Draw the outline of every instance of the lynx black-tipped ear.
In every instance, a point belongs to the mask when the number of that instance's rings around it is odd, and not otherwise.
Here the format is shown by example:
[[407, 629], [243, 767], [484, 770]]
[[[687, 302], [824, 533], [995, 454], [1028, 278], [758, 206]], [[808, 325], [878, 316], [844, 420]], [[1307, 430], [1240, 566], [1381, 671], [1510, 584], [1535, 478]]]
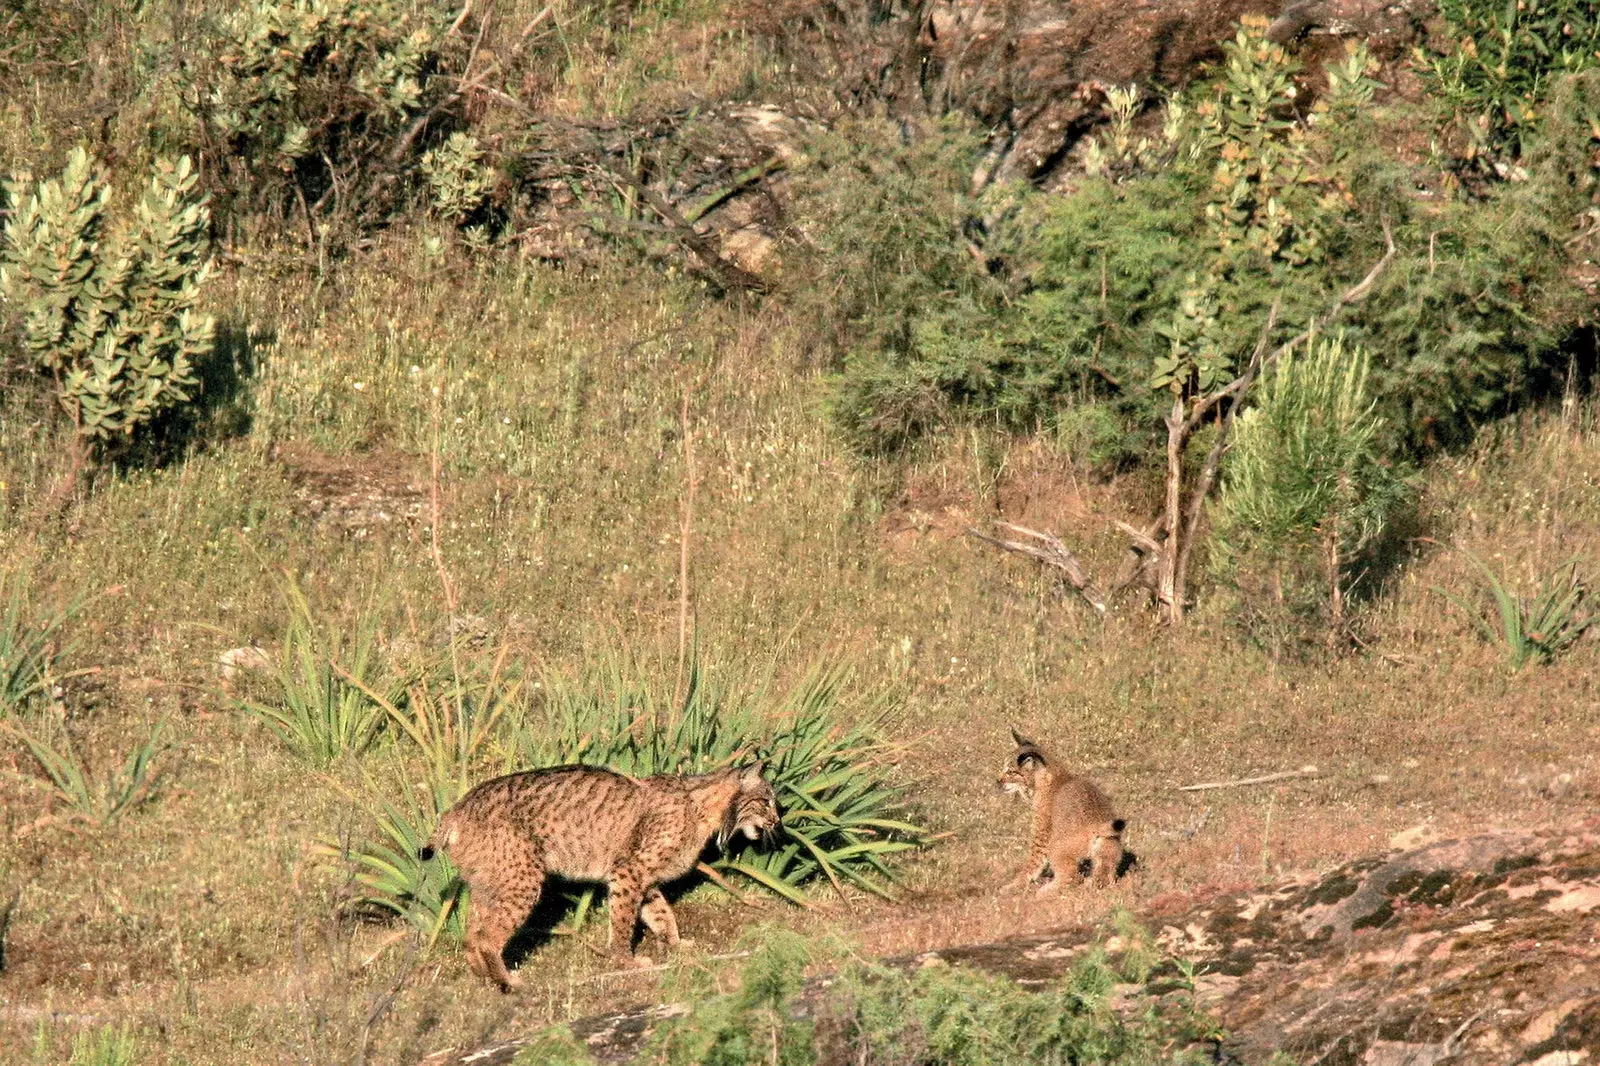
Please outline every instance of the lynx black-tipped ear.
[[764, 762], [759, 760], [744, 768], [741, 777], [741, 784], [748, 787], [756, 785], [764, 779]]
[[1035, 747], [1034, 743], [1021, 735], [1014, 727], [1011, 727], [1010, 732], [1016, 744], [1020, 747]]

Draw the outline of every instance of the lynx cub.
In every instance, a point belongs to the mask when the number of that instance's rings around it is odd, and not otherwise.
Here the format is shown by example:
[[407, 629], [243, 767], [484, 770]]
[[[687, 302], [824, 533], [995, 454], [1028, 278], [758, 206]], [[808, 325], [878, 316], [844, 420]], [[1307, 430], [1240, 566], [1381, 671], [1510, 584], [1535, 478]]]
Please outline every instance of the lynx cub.
[[466, 949], [471, 968], [507, 991], [521, 982], [504, 966], [503, 949], [534, 907], [548, 875], [583, 881], [604, 882], [609, 886], [610, 948], [623, 964], [647, 965], [649, 959], [631, 957], [633, 933], [638, 919], [672, 946], [680, 943], [675, 916], [658, 886], [690, 872], [710, 837], [722, 848], [739, 831], [752, 840], [774, 829], [779, 823], [775, 792], [759, 765], [696, 776], [665, 775], [636, 779], [599, 767], [569, 766], [511, 774], [478, 785], [446, 813], [420, 856], [424, 861], [441, 849], [455, 862], [472, 894]]
[[1012, 729], [1012, 735], [1018, 746], [998, 781], [999, 790], [1033, 800], [1033, 835], [1025, 865], [1007, 887], [1016, 889], [1042, 876], [1047, 866], [1053, 871], [1053, 879], [1039, 889], [1040, 894], [1057, 891], [1088, 862], [1095, 887], [1105, 887], [1118, 870], [1123, 855], [1122, 836], [1125, 825], [1104, 793], [1091, 782], [1068, 772], [1054, 758]]

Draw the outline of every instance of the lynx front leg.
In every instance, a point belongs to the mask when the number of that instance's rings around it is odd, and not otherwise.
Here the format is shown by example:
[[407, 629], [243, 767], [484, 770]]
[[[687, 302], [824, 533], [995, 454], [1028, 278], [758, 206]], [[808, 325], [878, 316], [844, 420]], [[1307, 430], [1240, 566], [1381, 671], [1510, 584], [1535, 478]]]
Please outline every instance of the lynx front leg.
[[1030, 849], [1027, 859], [1016, 875], [1003, 887], [1002, 891], [1017, 891], [1042, 877], [1047, 869], [1051, 866], [1050, 858], [1045, 847], [1036, 842]]
[[652, 965], [648, 957], [632, 953], [633, 934], [641, 914], [641, 907], [646, 891], [646, 879], [639, 867], [631, 863], [625, 863], [614, 869], [608, 880], [610, 923], [607, 948], [620, 965], [638, 967]]
[[668, 946], [690, 945], [695, 942], [690, 938], [684, 938], [680, 936], [674, 912], [659, 887], [652, 887], [645, 894], [640, 914], [641, 919], [647, 928], [665, 941]]

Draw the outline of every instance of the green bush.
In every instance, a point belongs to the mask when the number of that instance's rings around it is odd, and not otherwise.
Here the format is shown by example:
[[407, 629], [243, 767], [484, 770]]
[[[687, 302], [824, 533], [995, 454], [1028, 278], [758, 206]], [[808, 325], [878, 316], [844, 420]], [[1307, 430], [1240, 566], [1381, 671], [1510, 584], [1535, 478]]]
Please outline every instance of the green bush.
[[[677, 703], [666, 678], [651, 682], [633, 656], [621, 651], [576, 676], [552, 672], [540, 678], [540, 703], [529, 708], [516, 681], [502, 673], [500, 657], [485, 671], [467, 663], [459, 683], [453, 670], [414, 682], [404, 704], [386, 700], [398, 745], [392, 752], [399, 796], [387, 780], [377, 780], [363, 804], [373, 816], [379, 837], [351, 846], [324, 840], [319, 851], [354, 863], [364, 905], [402, 916], [431, 938], [458, 939], [464, 894], [452, 868], [438, 858], [423, 864], [416, 855], [441, 816], [476, 780], [515, 770], [576, 763], [605, 766], [636, 776], [709, 772], [744, 760], [761, 759], [778, 793], [783, 825], [772, 843], [720, 855], [711, 864], [715, 870], [797, 903], [819, 882], [887, 895], [895, 876], [890, 857], [928, 842], [928, 831], [906, 819], [899, 790], [887, 780], [894, 749], [875, 735], [875, 712], [842, 721], [838, 708], [848, 673], [840, 668], [818, 668], [790, 691], [776, 696], [710, 683], [698, 664], [690, 663]], [[597, 897], [593, 888], [576, 891], [577, 927]]]
[[[73, 816], [100, 825], [110, 825], [122, 816], [154, 798], [159, 778], [155, 764], [160, 755], [170, 747], [160, 741], [166, 723], [158, 723], [145, 740], [133, 746], [116, 772], [93, 774], [75, 748], [64, 727], [31, 729], [16, 721], [0, 722], [0, 732], [11, 736], [22, 744], [47, 775], [48, 782], [26, 777], [29, 783], [48, 790], [68, 807]], [[59, 730], [60, 740], [51, 740], [49, 733]]]
[[[802, 1008], [798, 1002], [811, 954], [804, 940], [792, 933], [768, 930], [751, 935], [751, 951], [736, 994], [694, 996], [694, 1012], [662, 1027], [646, 1046], [644, 1058], [673, 1066], [743, 1066], [754, 1061], [806, 1066], [821, 1063], [860, 1062], [883, 1066], [1027, 1066], [1050, 1062], [1125, 1066], [1209, 1062], [1216, 1026], [1185, 999], [1139, 1013], [1118, 1011], [1111, 1004], [1119, 985], [1144, 984], [1150, 975], [1113, 964], [1102, 953], [1090, 952], [1060, 980], [1038, 990], [1024, 990], [1009, 980], [950, 966], [921, 967], [909, 973], [891, 967], [855, 965], [833, 979], [825, 989], [811, 988]], [[1178, 973], [1181, 988], [1183, 967], [1165, 959], [1164, 971]]]
[[136, 1066], [140, 1059], [137, 1042], [125, 1026], [116, 1028], [107, 1025], [79, 1033], [72, 1041], [71, 1054], [68, 1066]]
[[237, 708], [264, 723], [287, 747], [312, 765], [323, 769], [345, 755], [360, 756], [376, 741], [388, 717], [384, 700], [398, 701], [405, 690], [405, 680], [388, 671], [379, 651], [377, 621], [369, 615], [363, 616], [349, 635], [318, 620], [303, 592], [290, 580], [284, 580], [283, 590], [288, 616], [277, 660], [268, 671], [270, 697], [246, 697], [234, 701]]
[[1311, 337], [1302, 354], [1286, 353], [1273, 367], [1252, 408], [1239, 417], [1226, 463], [1214, 530], [1220, 552], [1239, 581], [1265, 580], [1278, 604], [1332, 606], [1337, 621], [1348, 575], [1362, 565], [1364, 552], [1381, 537], [1405, 493], [1403, 478], [1381, 458], [1381, 420], [1371, 395], [1369, 354], [1336, 335]]
[[0, 721], [7, 719], [47, 695], [53, 682], [60, 678], [55, 669], [72, 646], [60, 644], [62, 626], [82, 607], [82, 598], [51, 614], [38, 617], [31, 601], [29, 583], [23, 575], [0, 569], [0, 646]]
[[1511, 668], [1516, 671], [1533, 661], [1550, 664], [1580, 639], [1600, 618], [1597, 614], [1587, 610], [1588, 588], [1579, 573], [1577, 560], [1566, 562], [1549, 571], [1532, 597], [1516, 595], [1478, 556], [1462, 551], [1485, 580], [1485, 591], [1493, 605], [1493, 623], [1475, 606], [1442, 590], [1437, 590], [1466, 615], [1488, 643], [1501, 645]]
[[1451, 48], [1442, 55], [1419, 50], [1416, 58], [1430, 88], [1450, 110], [1466, 139], [1467, 159], [1492, 161], [1495, 156], [1518, 156], [1545, 116], [1551, 89], [1561, 77], [1600, 65], [1600, 9], [1590, 0], [1439, 0], [1438, 7]]
[[215, 320], [197, 310], [201, 289], [210, 274], [209, 211], [204, 200], [193, 195], [197, 178], [187, 156], [176, 163], [159, 162], [145, 192], [121, 227], [108, 218], [109, 185], [82, 147], [74, 149], [61, 176], [33, 185], [25, 174], [6, 188], [11, 210], [0, 255], [0, 297], [20, 323], [22, 351], [33, 367], [55, 383], [58, 403], [72, 422], [75, 441], [104, 450], [131, 437], [164, 410], [189, 400], [195, 362], [212, 350]]
[[368, 222], [387, 209], [443, 120], [439, 113], [455, 84], [440, 74], [451, 62], [458, 39], [445, 33], [458, 5], [436, 2], [412, 3], [401, 0], [251, 0], [220, 16], [213, 27], [213, 61], [197, 68], [182, 88], [184, 105], [196, 128], [193, 134], [220, 166], [213, 185], [233, 203], [242, 196], [244, 207], [281, 218], [296, 212], [311, 216], [305, 224]]
[[609, 766], [632, 775], [705, 773], [747, 760], [761, 759], [778, 796], [783, 825], [772, 845], [720, 856], [712, 865], [790, 900], [803, 901], [805, 887], [819, 881], [885, 895], [894, 876], [889, 857], [927, 842], [927, 830], [905, 819], [900, 792], [886, 772], [895, 750], [876, 734], [877, 713], [843, 716], [839, 710], [849, 673], [841, 667], [818, 667], [788, 692], [771, 696], [763, 689], [741, 692], [711, 679], [696, 662], [689, 665], [680, 702], [674, 703], [665, 677], [652, 682], [629, 656], [618, 654], [576, 678], [552, 673], [543, 679], [542, 721], [525, 721], [513, 735], [517, 766], [533, 767], [575, 763]]
[[[1276, 343], [1328, 308], [1386, 254], [1385, 222], [1397, 252], [1364, 300], [1343, 310], [1339, 326], [1371, 356], [1371, 391], [1384, 424], [1381, 451], [1407, 457], [1466, 442], [1478, 425], [1536, 396], [1564, 359], [1563, 346], [1593, 309], [1568, 270], [1573, 219], [1594, 206], [1594, 84], [1586, 74], [1552, 86], [1549, 120], [1525, 148], [1529, 180], [1497, 186], [1481, 199], [1417, 197], [1418, 174], [1386, 149], [1408, 119], [1375, 108], [1370, 58], [1358, 48], [1327, 65], [1328, 90], [1307, 113], [1293, 77], [1295, 63], [1251, 22], [1229, 46], [1224, 69], [1168, 106], [1162, 151], [1147, 148], [1141, 158], [1158, 169], [1085, 179], [1071, 196], [1021, 195], [1019, 208], [991, 219], [988, 249], [1003, 249], [1010, 280], [958, 281], [958, 256], [937, 236], [960, 231], [959, 213], [980, 211], [952, 185], [943, 200], [927, 194], [898, 206], [940, 221], [917, 245], [939, 251], [929, 278], [899, 278], [898, 332], [855, 349], [832, 384], [830, 411], [852, 440], [865, 450], [892, 450], [960, 415], [1018, 429], [1091, 426], [1091, 452], [1120, 463], [1157, 455], [1172, 397], [1150, 387], [1177, 338], [1183, 353], [1205, 351], [1215, 374], [1242, 366], [1275, 302], [1279, 309]], [[888, 231], [874, 213], [891, 207], [862, 199], [854, 229], [865, 236]], [[904, 256], [872, 264], [876, 270], [920, 261]], [[1186, 357], [1167, 369], [1194, 373], [1199, 365]], [[1207, 323], [1208, 336], [1177, 336]], [[1080, 418], [1063, 413], [1082, 406], [1096, 413]]]

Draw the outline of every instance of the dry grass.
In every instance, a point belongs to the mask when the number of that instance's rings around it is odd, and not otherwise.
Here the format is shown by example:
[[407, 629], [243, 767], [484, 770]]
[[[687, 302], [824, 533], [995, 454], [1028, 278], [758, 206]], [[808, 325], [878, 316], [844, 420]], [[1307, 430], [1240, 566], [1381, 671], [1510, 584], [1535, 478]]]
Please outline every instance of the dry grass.
[[[1026, 563], [973, 543], [961, 530], [995, 513], [1060, 534], [1104, 574], [1120, 550], [1112, 519], [1148, 517], [1151, 485], [1096, 482], [1045, 443], [970, 437], [904, 471], [863, 466], [841, 449], [818, 414], [810, 326], [776, 306], [742, 309], [710, 301], [695, 283], [618, 268], [584, 277], [506, 258], [483, 263], [398, 228], [321, 280], [259, 248], [212, 291], [219, 316], [260, 337], [247, 431], [170, 465], [100, 476], [61, 530], [37, 537], [28, 514], [59, 466], [38, 405], [0, 396], [0, 566], [28, 573], [43, 603], [109, 590], [72, 624], [80, 644], [60, 707], [92, 767], [108, 767], [158, 720], [170, 720], [161, 796], [107, 830], [74, 824], [11, 774], [0, 774], [0, 907], [16, 893], [0, 977], [0, 1043], [58, 1062], [83, 1024], [133, 1024], [149, 1064], [389, 1062], [649, 996], [667, 975], [606, 976], [589, 932], [539, 946], [517, 999], [487, 993], [449, 949], [414, 957], [393, 926], [342, 919], [352, 874], [313, 853], [318, 839], [359, 839], [369, 828], [351, 793], [371, 787], [361, 762], [310, 772], [231, 705], [213, 664], [222, 649], [278, 635], [284, 613], [274, 578], [287, 569], [331, 618], [375, 610], [390, 638], [426, 641], [446, 619], [425, 513], [342, 535], [307, 510], [318, 484], [424, 481], [435, 442], [443, 469], [443, 556], [463, 604], [504, 638], [518, 663], [577, 666], [599, 638], [670, 650], [677, 638], [682, 402], [686, 396], [699, 476], [692, 548], [693, 613], [701, 648], [714, 670], [796, 672], [826, 652], [851, 656], [866, 681], [901, 685], [907, 704], [890, 727], [910, 752], [902, 771], [921, 813], [950, 837], [907, 863], [904, 901], [822, 900], [819, 910], [747, 909], [705, 890], [684, 902], [685, 967], [708, 966], [752, 920], [784, 922], [883, 954], [1040, 928], [1181, 892], [1319, 867], [1382, 846], [1396, 830], [1427, 822], [1446, 832], [1491, 824], [1564, 822], [1599, 793], [1593, 639], [1556, 664], [1512, 674], [1433, 587], [1469, 594], [1478, 578], [1464, 559], [1428, 542], [1358, 619], [1369, 652], [1307, 663], [1279, 662], [1247, 643], [1212, 599], [1182, 634], [1163, 632], [1133, 605], [1103, 622]], [[520, 0], [497, 5], [488, 47], [523, 64], [525, 100], [555, 114], [602, 119], [728, 95], [772, 73], [760, 48], [726, 38], [719, 0], [634, 6], [555, 4], [527, 39], [520, 32], [546, 5]], [[1470, 454], [1441, 459], [1426, 474], [1430, 538], [1467, 547], [1524, 584], [1574, 554], [1593, 560], [1600, 531], [1600, 431], [1582, 406], [1493, 426]], [[1107, 894], [1075, 893], [1043, 904], [991, 892], [1020, 857], [1026, 814], [992, 792], [1012, 723], [1046, 739], [1107, 787], [1127, 811], [1141, 870]], [[0, 103], [0, 158], [45, 159], [80, 135], [65, 91]], [[1316, 779], [1188, 795], [1175, 785], [1313, 764]], [[37, 772], [17, 745], [5, 746], [0, 771]]]
[[[704, 966], [755, 919], [853, 938], [865, 952], [899, 952], [1073, 921], [1206, 884], [1247, 882], [1373, 850], [1404, 826], [1559, 822], [1595, 795], [1594, 641], [1555, 665], [1511, 674], [1431, 587], [1467, 588], [1475, 578], [1463, 560], [1429, 545], [1361, 621], [1375, 652], [1306, 665], [1273, 662], [1212, 612], [1180, 635], [1160, 631], [1133, 606], [1103, 623], [1024, 563], [972, 543], [959, 528], [994, 511], [1063, 533], [1103, 569], [1115, 562], [1110, 520], [1145, 503], [1140, 486], [1094, 484], [1047, 447], [1018, 444], [997, 464], [960, 445], [899, 477], [858, 466], [827, 436], [804, 365], [804, 329], [777, 310], [739, 311], [705, 301], [692, 286], [622, 274], [583, 279], [529, 266], [426, 261], [398, 236], [315, 291], [310, 280], [236, 278], [222, 308], [275, 339], [262, 349], [252, 431], [171, 466], [102, 478], [71, 518], [71, 534], [31, 541], [13, 504], [0, 534], [0, 556], [24, 561], [44, 599], [119, 586], [78, 619], [79, 665], [102, 671], [73, 682], [63, 704], [81, 749], [102, 766], [163, 715], [173, 720], [163, 796], [106, 831], [52, 821], [39, 796], [5, 777], [0, 897], [20, 892], [0, 978], [0, 1039], [32, 1042], [46, 1011], [134, 1024], [148, 1063], [297, 1062], [411, 1062], [422, 1052], [651, 995], [660, 975], [609, 977], [584, 936], [555, 938], [530, 959], [528, 993], [508, 1000], [481, 989], [449, 949], [413, 959], [394, 929], [338, 919], [351, 874], [312, 855], [315, 839], [359, 837], [368, 827], [349, 793], [367, 786], [360, 763], [313, 774], [229, 706], [210, 661], [224, 647], [276, 635], [283, 619], [273, 574], [294, 572], [322, 611], [345, 618], [375, 602], [392, 635], [430, 632], [444, 605], [421, 519], [354, 538], [318, 533], [274, 447], [356, 469], [429, 452], [433, 387], [440, 388], [446, 560], [463, 602], [505, 636], [521, 662], [573, 665], [608, 631], [663, 649], [676, 640], [681, 398], [687, 390], [699, 475], [691, 569], [700, 644], [714, 668], [796, 670], [829, 648], [853, 656], [866, 679], [901, 683], [909, 700], [893, 731], [909, 743], [914, 802], [950, 838], [906, 864], [905, 901], [832, 900], [813, 914], [768, 904], [753, 912], [703, 890], [685, 901], [686, 966]], [[1458, 541], [1522, 578], [1595, 546], [1600, 439], [1582, 418], [1522, 417], [1428, 474], [1434, 538]], [[1025, 815], [991, 790], [1011, 722], [1052, 740], [1124, 804], [1143, 869], [1104, 897], [1081, 892], [1043, 905], [990, 892], [1020, 855]], [[8, 415], [0, 434], [12, 500], [29, 498], [51, 473], [46, 441], [28, 421]], [[1184, 795], [1174, 785], [1312, 763], [1322, 776], [1260, 788]], [[45, 1025], [45, 1062], [66, 1049], [79, 1017]], [[2, 756], [19, 773], [35, 772], [18, 750]]]

